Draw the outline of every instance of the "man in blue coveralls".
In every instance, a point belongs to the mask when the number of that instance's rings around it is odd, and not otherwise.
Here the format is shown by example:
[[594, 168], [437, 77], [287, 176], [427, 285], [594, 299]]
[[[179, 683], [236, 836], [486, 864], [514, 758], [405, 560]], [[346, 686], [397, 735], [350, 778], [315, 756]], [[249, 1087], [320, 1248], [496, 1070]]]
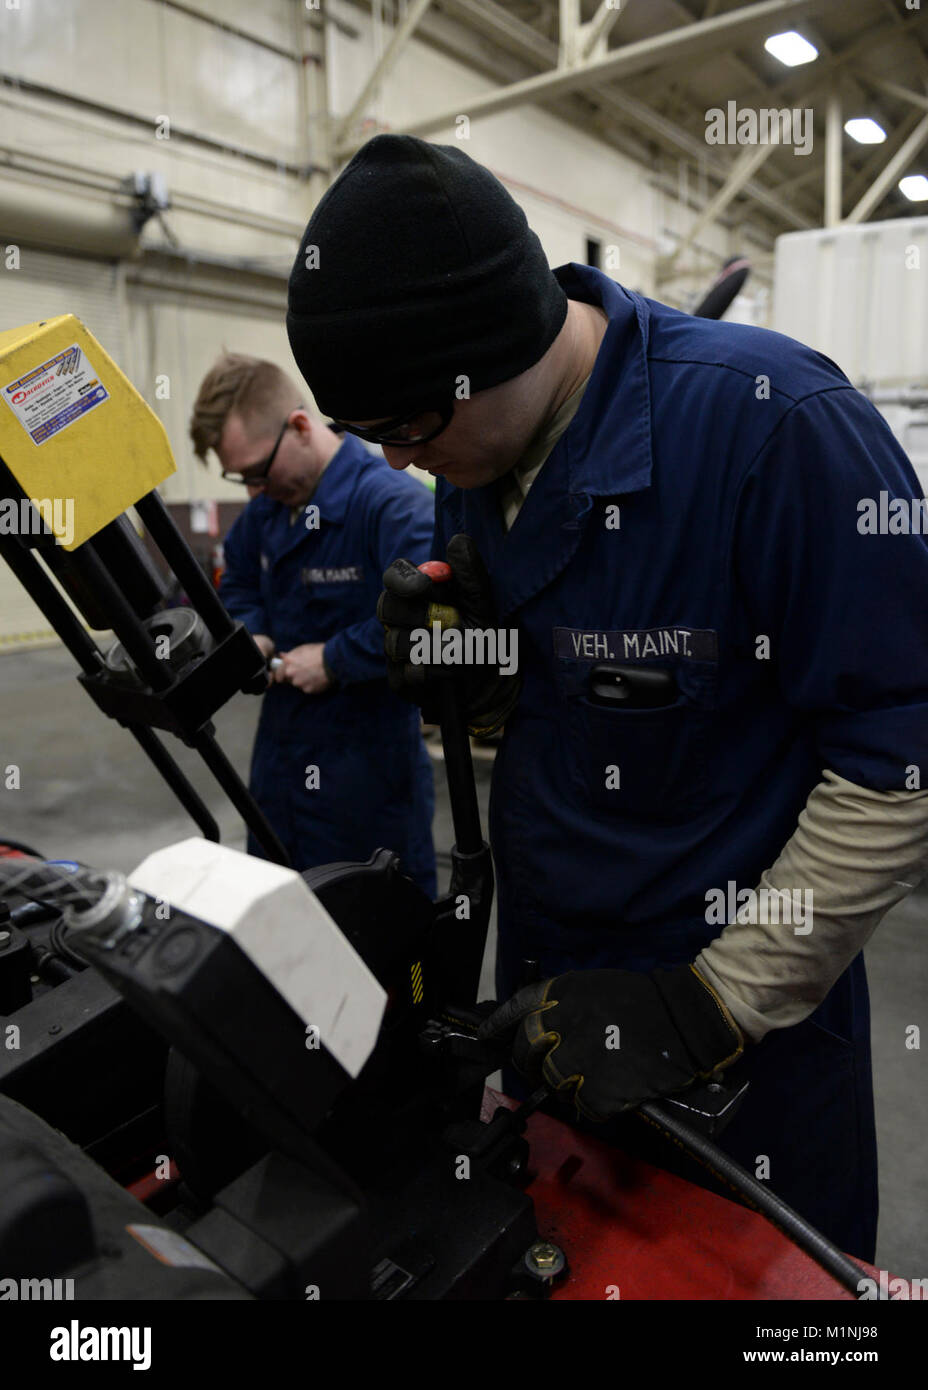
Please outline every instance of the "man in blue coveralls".
[[[498, 999], [484, 1035], [511, 1039], [519, 1070], [573, 1101], [582, 1117], [608, 1121], [645, 1099], [676, 1092], [740, 1058], [752, 1084], [721, 1145], [848, 1252], [873, 1257], [878, 1202], [867, 992], [861, 949], [882, 916], [926, 871], [928, 833], [928, 539], [907, 522], [919, 489], [913, 470], [880, 416], [828, 358], [768, 331], [692, 318], [625, 289], [598, 271], [571, 263], [552, 272], [521, 211], [496, 178], [457, 149], [384, 134], [361, 149], [322, 199], [304, 235], [322, 267], [308, 272], [299, 256], [291, 276], [288, 329], [295, 358], [322, 408], [363, 438], [380, 440], [392, 468], [416, 464], [437, 476], [435, 558], [448, 557], [467, 626], [518, 631], [520, 678], [488, 668], [465, 673], [471, 726], [506, 728], [495, 766], [489, 821], [499, 890]], [[427, 626], [429, 598], [448, 601], [413, 565], [400, 560], [388, 570], [380, 606], [393, 687], [426, 700], [432, 684], [414, 657], [413, 632]], [[371, 256], [373, 225], [390, 229], [389, 251]], [[538, 962], [537, 982], [524, 985], [523, 962]]]
[[[244, 623], [267, 658], [280, 656], [261, 710], [251, 769], [251, 790], [299, 870], [338, 860], [365, 861], [381, 845], [398, 853], [405, 871], [434, 898], [437, 888], [431, 829], [434, 800], [431, 767], [420, 736], [418, 711], [388, 689], [383, 660], [383, 631], [375, 612], [384, 569], [399, 551], [424, 561], [430, 553], [433, 504], [428, 489], [408, 475], [399, 475], [349, 436], [343, 441], [301, 405], [301, 390], [275, 363], [226, 352], [202, 381], [191, 422], [191, 435], [199, 458], [215, 450], [226, 477], [245, 485], [251, 500], [224, 539], [225, 569], [219, 590], [229, 612]], [[261, 856], [261, 848], [250, 834], [248, 851]]]

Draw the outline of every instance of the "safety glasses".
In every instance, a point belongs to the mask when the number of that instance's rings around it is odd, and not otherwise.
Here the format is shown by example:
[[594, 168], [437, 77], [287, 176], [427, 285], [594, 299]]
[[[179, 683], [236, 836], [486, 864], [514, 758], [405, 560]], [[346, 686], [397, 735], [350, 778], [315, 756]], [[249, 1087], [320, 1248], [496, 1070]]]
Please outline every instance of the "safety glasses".
[[339, 420], [333, 420], [332, 424], [336, 429], [346, 431], [368, 442], [383, 445], [414, 445], [423, 444], [433, 439], [447, 427], [454, 413], [454, 402], [436, 408], [418, 411], [386, 421], [375, 427], [361, 427]]
[[273, 448], [266, 460], [260, 461], [253, 466], [244, 471], [222, 471], [222, 477], [231, 482], [249, 486], [264, 486], [284, 435], [288, 427], [290, 421], [289, 415], [282, 425]]

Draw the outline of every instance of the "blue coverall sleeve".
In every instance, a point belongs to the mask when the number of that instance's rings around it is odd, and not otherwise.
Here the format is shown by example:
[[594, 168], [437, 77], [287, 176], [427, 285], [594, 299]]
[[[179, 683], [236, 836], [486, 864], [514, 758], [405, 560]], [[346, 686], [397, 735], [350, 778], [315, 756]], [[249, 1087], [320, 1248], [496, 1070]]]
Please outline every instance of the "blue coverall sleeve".
[[220, 597], [231, 616], [241, 621], [249, 633], [270, 635], [270, 628], [260, 589], [260, 533], [247, 508], [233, 523], [224, 541], [224, 569], [219, 588]]
[[861, 394], [847, 387], [807, 397], [784, 414], [741, 485], [734, 522], [733, 553], [736, 573], [756, 639], [767, 635], [776, 679], [785, 702], [812, 721], [822, 765], [858, 785], [878, 791], [903, 791], [928, 784], [928, 533], [928, 514], [914, 470], [880, 414]]
[[[368, 517], [367, 534], [368, 555], [379, 579], [383, 572], [396, 558], [406, 558], [416, 565], [431, 557], [433, 518], [433, 500], [431, 492], [413, 479], [409, 479], [409, 486], [384, 492], [378, 497]], [[384, 628], [375, 614], [369, 618], [344, 629], [325, 644], [324, 659], [340, 685], [385, 677]]]

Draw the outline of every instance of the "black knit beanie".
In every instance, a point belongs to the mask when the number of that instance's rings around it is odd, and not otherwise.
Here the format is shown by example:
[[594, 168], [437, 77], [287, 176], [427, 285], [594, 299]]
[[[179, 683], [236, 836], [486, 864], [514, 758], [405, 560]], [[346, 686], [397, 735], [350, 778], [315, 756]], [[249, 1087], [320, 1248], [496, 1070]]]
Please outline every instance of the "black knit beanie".
[[495, 176], [455, 146], [434, 145], [411, 136], [385, 134], [374, 137], [358, 152], [321, 199], [308, 224], [289, 281], [287, 330], [294, 357], [322, 413], [348, 421], [378, 420], [449, 403], [461, 395], [460, 378], [466, 377], [469, 395], [521, 374], [545, 354], [565, 322], [568, 300], [549, 267], [538, 237], [530, 230], [522, 210]]

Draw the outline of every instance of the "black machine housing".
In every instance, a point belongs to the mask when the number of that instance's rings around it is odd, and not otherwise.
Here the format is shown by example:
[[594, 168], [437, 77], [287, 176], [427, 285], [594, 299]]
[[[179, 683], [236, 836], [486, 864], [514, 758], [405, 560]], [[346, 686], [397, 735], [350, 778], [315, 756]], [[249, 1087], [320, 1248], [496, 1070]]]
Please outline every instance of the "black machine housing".
[[[484, 1078], [495, 1066], [473, 1039], [476, 994], [493, 889], [490, 853], [481, 836], [466, 729], [449, 698], [443, 730], [457, 835], [449, 893], [433, 904], [404, 874], [395, 856], [382, 849], [366, 864], [338, 864], [306, 871], [306, 882], [387, 991], [388, 1003], [376, 1048], [353, 1082], [324, 1051], [296, 1065], [304, 1026], [274, 988], [207, 922], [160, 919], [150, 899], [118, 951], [66, 928], [66, 916], [81, 893], [86, 906], [104, 883], [80, 865], [47, 865], [27, 847], [0, 849], [0, 1171], [11, 1175], [0, 1194], [0, 1272], [74, 1277], [80, 1298], [236, 1298], [399, 1298], [500, 1297], [521, 1280], [522, 1255], [536, 1237], [532, 1204], [518, 1186], [527, 1146], [508, 1110], [489, 1126], [479, 1120]], [[186, 610], [164, 608], [165, 585], [125, 514], [69, 553], [39, 521], [29, 534], [0, 537], [0, 552], [75, 657], [86, 694], [135, 738], [209, 841], [220, 838], [215, 820], [157, 734], [168, 731], [199, 752], [272, 861], [288, 867], [287, 853], [216, 741], [210, 716], [238, 691], [260, 694], [268, 684], [264, 658], [241, 623], [232, 620], [154, 491], [134, 507], [188, 602]], [[1, 459], [0, 480], [11, 498], [24, 493]], [[52, 583], [52, 574], [85, 618], [89, 633]], [[105, 652], [91, 634], [104, 628], [117, 638]], [[71, 1230], [68, 1241], [43, 1240], [54, 1229]], [[166, 635], [171, 658], [160, 660], [158, 642]]]

